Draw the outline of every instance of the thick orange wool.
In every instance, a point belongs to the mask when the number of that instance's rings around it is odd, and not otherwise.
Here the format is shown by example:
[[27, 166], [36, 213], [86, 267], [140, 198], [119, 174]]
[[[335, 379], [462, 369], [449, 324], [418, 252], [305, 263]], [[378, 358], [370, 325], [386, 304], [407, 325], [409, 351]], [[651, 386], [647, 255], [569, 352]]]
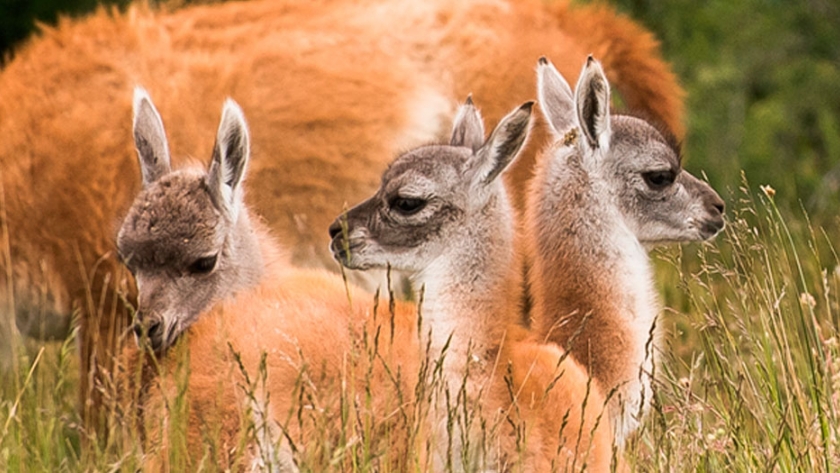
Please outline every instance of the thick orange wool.
[[[205, 451], [209, 426], [215, 426], [209, 432], [228, 447], [242, 445], [242, 425], [261, 423], [247, 413], [250, 408], [269, 409], [264, 416], [271, 425], [282, 425], [284, 433], [305, 457], [336, 441], [342, 425], [342, 406], [357, 413], [351, 415], [353, 428], [357, 419], [394, 416], [393, 430], [382, 444], [393, 443], [403, 449], [407, 447], [407, 428], [412, 420], [398, 416], [401, 408], [412, 415], [413, 385], [394, 382], [385, 370], [385, 366], [409, 382], [416, 374], [416, 319], [414, 307], [397, 301], [393, 319], [397, 343], [389, 343], [390, 317], [385, 300], [374, 317], [371, 297], [350, 306], [342, 280], [333, 274], [315, 270], [294, 270], [270, 276], [260, 286], [221, 303], [206, 313], [185, 334], [185, 340], [163, 359], [163, 377], [151, 379], [142, 389], [142, 423], [145, 427], [151, 470], [155, 462], [166, 463], [168, 452], [172, 447], [164, 421], [172, 414], [164, 406], [176, 399], [180, 364], [187, 359], [188, 426], [186, 430], [187, 458], [196, 466]], [[380, 346], [372, 363], [362, 342], [365, 333], [373, 339], [380, 330]], [[260, 362], [265, 354], [267, 381], [260, 383]], [[366, 406], [364, 402], [365, 387], [373, 387], [372, 405]], [[241, 463], [256, 453], [252, 441], [248, 452], [239, 452]], [[388, 461], [397, 464], [404, 460], [397, 450]], [[247, 397], [249, 390], [259, 399], [255, 406]], [[249, 387], [245, 380], [245, 373], [253, 384]], [[234, 461], [233, 455], [222, 460]]]
[[[80, 309], [82, 370], [83, 394], [86, 408], [98, 409], [98, 388], [87, 383], [106, 373], [129, 318], [115, 290], [120, 280], [113, 242], [117, 224], [140, 185], [131, 132], [131, 98], [134, 85], [144, 85], [154, 97], [167, 128], [172, 150], [191, 150], [191, 156], [206, 160], [213, 144], [205, 132], [218, 124], [218, 105], [227, 95], [238, 101], [250, 119], [253, 147], [248, 200], [290, 248], [297, 265], [323, 267], [333, 264], [327, 248], [329, 223], [347, 202], [356, 202], [375, 190], [382, 169], [398, 151], [439, 138], [447, 132], [453, 109], [471, 92], [491, 128], [512, 105], [535, 97], [534, 68], [540, 55], [550, 57], [564, 76], [573, 82], [587, 53], [599, 55], [610, 79], [630, 105], [646, 111], [681, 134], [681, 92], [649, 33], [606, 7], [570, 7], [564, 2], [477, 0], [458, 2], [443, 0], [423, 2], [347, 0], [306, 2], [265, 0], [197, 6], [169, 12], [132, 5], [125, 14], [102, 9], [85, 19], [64, 19], [25, 44], [0, 73], [0, 231], [2, 247], [10, 250], [0, 255], [0, 288], [14, 287], [14, 304], [21, 314], [41, 311], [61, 317]], [[509, 175], [513, 200], [521, 208], [525, 184], [544, 136], [538, 128], [516, 168]]]
[[[256, 421], [247, 415], [250, 403], [246, 379], [233, 354], [237, 355], [253, 385], [260, 409], [268, 405], [268, 422], [276, 423], [304, 458], [337, 441], [341, 432], [372, 424], [371, 451], [383, 452], [378, 468], [398, 471], [427, 462], [429, 444], [439, 451], [447, 440], [427, 438], [433, 419], [425, 397], [415, 400], [418, 383], [429, 383], [420, 369], [426, 356], [417, 333], [416, 306], [398, 301], [392, 318], [384, 300], [374, 317], [372, 296], [353, 288], [351, 306], [342, 280], [333, 274], [315, 270], [288, 270], [269, 275], [260, 286], [221, 303], [200, 317], [185, 335], [185, 340], [163, 359], [162, 377], [151, 377], [140, 390], [143, 396], [141, 420], [147, 434], [147, 470], [166, 469], [171, 442], [167, 431], [183, 373], [187, 373], [187, 417], [186, 440], [188, 461], [197, 462], [206, 454], [206, 438], [215, 436], [225, 447], [219, 454], [226, 467], [245, 462], [258, 453], [251, 437], [243, 444], [243, 426]], [[571, 470], [608, 471], [611, 457], [611, 431], [606, 416], [602, 416], [605, 399], [580, 366], [569, 357], [561, 363], [562, 353], [558, 347], [531, 342], [523, 329], [513, 327], [501, 345], [494, 369], [489, 370], [480, 413], [487, 422], [492, 455], [497, 455], [500, 467], [522, 467], [528, 471]], [[256, 382], [264, 354], [267, 377], [265, 384]], [[184, 359], [188, 360], [187, 371], [177, 371]], [[353, 420], [349, 428], [342, 423], [342, 415]], [[246, 453], [231, 448], [248, 445]]]

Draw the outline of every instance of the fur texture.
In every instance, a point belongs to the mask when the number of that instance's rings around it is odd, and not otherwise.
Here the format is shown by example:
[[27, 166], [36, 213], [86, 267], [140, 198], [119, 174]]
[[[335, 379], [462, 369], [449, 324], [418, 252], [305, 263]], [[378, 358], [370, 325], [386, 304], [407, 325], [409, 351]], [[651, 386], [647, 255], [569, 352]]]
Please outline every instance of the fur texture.
[[538, 66], [539, 99], [550, 106], [542, 109], [557, 141], [540, 154], [536, 177], [531, 181], [525, 223], [524, 245], [527, 249], [533, 324], [537, 337], [565, 346], [600, 384], [605, 393], [615, 392], [609, 404], [618, 445], [634, 431], [651, 400], [650, 383], [660, 336], [653, 326], [660, 310], [645, 247], [669, 242], [698, 241], [711, 238], [723, 228], [724, 203], [711, 187], [681, 168], [679, 150], [657, 129], [639, 118], [611, 114], [609, 107], [609, 86], [599, 63], [590, 57], [581, 73], [574, 96], [561, 74], [546, 60]]
[[[514, 245], [515, 221], [500, 174], [509, 166], [521, 148], [529, 128], [532, 103], [527, 103], [504, 117], [485, 143], [481, 118], [470, 99], [457, 114], [449, 145], [420, 147], [399, 156], [384, 174], [377, 194], [350, 210], [331, 226], [333, 253], [343, 264], [352, 269], [393, 268], [406, 273], [424, 297], [423, 318], [429, 328], [428, 343], [433, 356], [442, 356], [442, 391], [430, 412], [441, 438], [447, 429], [447, 406], [441, 399], [456, 398], [492, 421], [488, 425], [500, 425], [500, 450], [491, 456], [502, 470], [513, 467], [533, 471], [577, 471], [586, 465], [596, 471], [607, 471], [612, 453], [608, 423], [598, 423], [606, 402], [598, 388], [591, 390], [587, 371], [570, 358], [566, 359], [558, 345], [533, 342], [519, 325], [523, 284], [520, 261]], [[449, 448], [459, 452], [465, 443], [480, 443], [484, 422], [476, 420], [470, 425], [459, 424]], [[453, 465], [445, 452], [436, 451], [433, 471], [441, 471]], [[455, 471], [470, 469], [462, 462], [455, 462]]]
[[[418, 375], [419, 354], [414, 307], [400, 303], [377, 319], [372, 295], [360, 295], [361, 303], [351, 304], [349, 290], [338, 275], [317, 270], [293, 269], [261, 224], [252, 221], [242, 199], [242, 181], [249, 161], [250, 139], [243, 113], [234, 101], [225, 102], [209, 168], [172, 170], [162, 120], [144, 90], [135, 93], [134, 133], [144, 185], [122, 223], [116, 244], [122, 260], [136, 278], [139, 302], [135, 331], [143, 351], [128, 349], [122, 386], [129, 386], [128, 407], [137, 408], [151, 471], [181, 467], [194, 470], [202, 460], [207, 439], [219, 440], [213, 460], [228, 468], [236, 465], [236, 458], [286, 465], [294, 471], [293, 447], [314, 449], [338, 440], [342, 415], [352, 410], [354, 419], [366, 418], [388, 432], [397, 447], [388, 449], [387, 461], [399, 465], [409, 445], [413, 414], [412, 382]], [[185, 465], [168, 465], [171, 450], [186, 444]], [[378, 416], [402, 410], [395, 423], [373, 421]], [[187, 426], [175, 430], [171, 422], [179, 408]], [[369, 403], [356, 404], [366, 391], [374, 391]], [[382, 327], [390, 328], [390, 338], [379, 343]], [[243, 428], [251, 421], [256, 425], [256, 433]], [[295, 415], [310, 408], [316, 415]], [[138, 372], [140, 384], [131, 387]]]
[[[594, 51], [605, 58], [608, 73], [629, 106], [647, 111], [681, 134], [682, 93], [648, 33], [606, 7], [571, 7], [562, 2], [482, 0], [413, 2], [352, 0], [329, 2], [263, 1], [197, 6], [169, 12], [131, 5], [125, 13], [102, 10], [84, 19], [64, 19], [25, 44], [0, 73], [0, 214], [4, 252], [0, 252], [0, 286], [26, 334], [62, 338], [75, 309], [81, 316], [82, 401], [86, 411], [97, 410], [115, 351], [130, 319], [114, 288], [121, 288], [133, 305], [133, 286], [120, 271], [113, 243], [117, 225], [140, 186], [129, 124], [132, 86], [142, 83], [158, 98], [158, 107], [169, 128], [169, 145], [198, 157], [210, 156], [212, 142], [200, 133], [217, 123], [217, 105], [225, 96], [235, 97], [253, 121], [254, 158], [248, 199], [290, 249], [294, 264], [319, 267], [331, 265], [325, 229], [346, 202], [356, 201], [374, 190], [380, 172], [397, 151], [440, 137], [457, 100], [471, 92], [481, 103], [491, 125], [512, 105], [534, 97], [532, 66], [541, 54], [564, 59], [559, 68], [572, 79], [584, 55]], [[536, 148], [530, 146], [509, 176], [514, 204], [520, 207]], [[534, 143], [545, 139], [544, 130], [537, 128]], [[174, 156], [173, 165], [180, 166], [189, 158]]]
[[[406, 469], [407, 453], [423, 455], [424, 444], [411, 436], [414, 431], [414, 387], [419, 381], [418, 365], [423, 355], [417, 343], [415, 307], [397, 300], [391, 317], [384, 300], [375, 314], [372, 295], [351, 288], [354, 305], [348, 301], [347, 289], [338, 275], [321, 270], [291, 269], [279, 259], [268, 263], [262, 283], [219, 302], [203, 313], [160, 363], [160, 373], [148, 378], [140, 388], [141, 424], [146, 433], [147, 469], [152, 472], [167, 464], [171, 448], [186, 443], [187, 469], [195, 469], [207, 453], [208, 437], [221, 446], [214, 459], [222, 468], [235, 465], [236, 454], [243, 460], [269, 457], [273, 464], [293, 465], [295, 455], [312, 458], [341, 438], [342, 418], [354, 419], [345, 432], [355, 432], [356, 421], [377, 427], [376, 431], [355, 433], [368, 436], [373, 451], [386, 452], [379, 461], [382, 469]], [[173, 408], [184, 385], [187, 390], [185, 409], [187, 423], [183, 431], [174, 430], [179, 440], [170, 440]], [[271, 253], [272, 239], [264, 232], [260, 238]], [[246, 432], [242, 426], [254, 423], [258, 433]], [[266, 441], [258, 442], [259, 429], [267, 429]], [[128, 366], [128, 375], [135, 370], [136, 364]], [[126, 359], [136, 360], [137, 354], [129, 354]], [[261, 372], [267, 373], [264, 381], [259, 381]], [[380, 341], [374, 350], [374, 337]]]

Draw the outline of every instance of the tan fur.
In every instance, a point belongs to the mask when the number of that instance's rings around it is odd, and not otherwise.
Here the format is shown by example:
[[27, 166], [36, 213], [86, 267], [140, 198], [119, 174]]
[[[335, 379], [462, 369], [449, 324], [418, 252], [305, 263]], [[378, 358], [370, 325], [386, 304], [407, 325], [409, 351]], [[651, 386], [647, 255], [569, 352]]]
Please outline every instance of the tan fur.
[[[336, 258], [349, 268], [362, 269], [389, 267], [405, 272], [424, 297], [423, 318], [429, 326], [429, 346], [433, 353], [446, 353], [441, 366], [441, 396], [456, 397], [498, 429], [498, 451], [490, 451], [490, 464], [499, 470], [522, 468], [526, 471], [578, 470], [587, 465], [601, 472], [610, 466], [610, 421], [598, 422], [607, 402], [597, 386], [591, 391], [587, 371], [572, 359], [566, 360], [558, 345], [534, 342], [520, 325], [523, 290], [522, 263], [514, 245], [514, 219], [500, 175], [516, 157], [528, 134], [533, 103], [525, 103], [504, 117], [486, 140], [480, 114], [469, 98], [456, 115], [449, 144], [416, 148], [401, 155], [390, 164], [377, 193], [339, 217], [329, 229], [334, 238], [331, 247]], [[480, 442], [482, 421], [468, 426], [458, 424], [451, 435], [449, 447], [457, 451]], [[469, 469], [469, 461], [449, 458], [438, 442], [433, 469]], [[439, 400], [429, 411], [438, 439], [447, 435], [447, 413]]]
[[[17, 309], [50, 315], [64, 322], [73, 309], [80, 309], [82, 372], [100, 376], [90, 367], [106, 370], [127, 321], [120, 298], [114, 295], [117, 265], [112, 243], [117, 223], [139, 186], [129, 124], [131, 87], [142, 82], [156, 98], [174, 149], [190, 149], [193, 156], [208, 156], [212, 143], [198, 133], [216, 124], [218, 102], [227, 95], [236, 98], [252, 119], [255, 144], [250, 200], [290, 247], [296, 264], [315, 266], [331, 265], [326, 248], [328, 219], [341, 211], [343, 201], [354, 202], [373, 190], [384, 164], [400, 149], [429, 140], [446, 129], [434, 119], [447, 113], [461, 97], [472, 91], [492, 125], [513, 104], [534, 97], [532, 66], [541, 54], [565, 60], [558, 65], [567, 77], [576, 77], [578, 64], [587, 53], [604, 51], [607, 72], [629, 105], [649, 111], [680, 133], [681, 90], [658, 55], [650, 35], [606, 7], [568, 7], [563, 1], [549, 6], [537, 1], [403, 2], [362, 0], [329, 2], [254, 1], [193, 7], [169, 13], [132, 5], [125, 14], [102, 10], [86, 19], [63, 19], [18, 50], [0, 74], [0, 166], [4, 208], [0, 210], [6, 252], [0, 252], [0, 288], [11, 277]], [[532, 149], [511, 173], [514, 201], [519, 203], [532, 167]], [[98, 392], [83, 375], [82, 398], [92, 406], [99, 404]]]
[[[524, 443], [527, 447], [524, 457], [528, 459], [524, 471], [609, 471], [612, 459], [612, 450], [610, 421], [604, 410], [606, 400], [596, 383], [592, 383], [587, 371], [572, 358], [566, 358], [563, 351], [556, 345], [535, 342], [524, 339], [503, 348], [502, 359], [509, 358], [513, 380], [512, 384], [518, 391], [517, 402], [507, 410], [519, 410], [524, 432]], [[514, 450], [513, 440], [515, 436], [510, 434], [502, 439], [508, 443], [505, 448], [509, 451]]]
[[[374, 324], [369, 307], [349, 310], [342, 285], [333, 275], [298, 273], [269, 282], [220, 306], [204, 316], [188, 333], [189, 371], [189, 426], [186, 440], [193, 462], [204, 454], [202, 439], [209, 426], [220, 427], [222, 444], [237, 446], [245, 403], [241, 387], [242, 377], [228, 350], [227, 342], [241, 355], [248, 374], [255, 378], [261, 353], [267, 352], [269, 404], [276, 422], [287, 422], [288, 434], [298, 448], [311, 453], [320, 448], [312, 442], [337, 436], [340, 423], [340, 393], [361, 397], [367, 385], [372, 387], [373, 403], [349, 418], [400, 419], [400, 410], [413, 413], [412, 382], [417, 380], [417, 348], [412, 307], [397, 304], [397, 333], [392, 346], [383, 335], [383, 354], [391, 371], [399, 370], [407, 382], [400, 387], [405, 405], [398, 405], [397, 389], [378, 362], [370, 379], [366, 379], [366, 354], [356, 345], [361, 331], [357, 326], [366, 321], [369, 336], [378, 328], [385, 334], [389, 328], [379, 313], [379, 322]], [[592, 471], [608, 471], [611, 455], [608, 420], [601, 415], [605, 400], [595, 387], [587, 395], [588, 375], [568, 358], [558, 369], [559, 349], [526, 341], [508, 343], [498, 357], [502, 362], [492, 379], [485, 408], [490, 422], [498, 422], [503, 463], [533, 471], [549, 471], [552, 465], [564, 471], [574, 464], [578, 470], [585, 464]], [[158, 388], [154, 388], [144, 410], [152, 451], [158, 446], [160, 414], [167, 415]], [[395, 463], [390, 468], [405, 467], [406, 431], [410, 425], [391, 426], [388, 455]], [[299, 401], [301, 370], [305, 365], [308, 394], [314, 395], [314, 405]], [[316, 409], [312, 422], [305, 413], [303, 426], [295, 420], [299, 409]], [[163, 436], [162, 449], [152, 456], [153, 463], [168, 451], [168, 440]], [[177, 380], [170, 376], [168, 400], [172, 401]], [[423, 454], [423, 442], [416, 439], [413, 454]], [[179, 361], [167, 359], [166, 370]], [[509, 390], [515, 390], [516, 402], [511, 402]], [[511, 377], [509, 389], [505, 376]], [[319, 429], [333, 433], [324, 435]]]
[[[378, 449], [392, 443], [390, 469], [406, 462], [399, 452], [408, 448], [408, 434], [413, 418], [413, 383], [417, 376], [414, 328], [416, 323], [413, 306], [397, 302], [394, 316], [397, 344], [387, 341], [391, 323], [386, 304], [382, 305], [374, 319], [370, 294], [355, 293], [364, 300], [350, 307], [342, 280], [335, 275], [315, 270], [292, 270], [269, 275], [261, 285], [215, 306], [188, 330], [184, 347], [176, 347], [174, 354], [188, 356], [188, 377], [189, 420], [186, 439], [192, 469], [196, 466], [204, 453], [209, 426], [220, 426], [218, 440], [226, 446], [250, 445], [251, 450], [240, 453], [240, 462], [258, 454], [241, 427], [255, 421], [245, 413], [249, 407], [243, 374], [232, 353], [239, 354], [245, 371], [252, 380], [258, 379], [260, 358], [266, 353], [267, 383], [254, 394], [262, 401], [265, 392], [269, 393], [267, 421], [283, 425], [285, 434], [303, 454], [316, 455], [328, 440], [335, 442], [341, 429], [342, 396], [348, 396], [350, 432], [356, 432], [357, 419], [380, 422], [380, 429], [392, 417], [390, 436], [366, 441]], [[176, 398], [174, 388], [178, 382], [177, 368], [184, 358], [169, 356], [164, 359], [164, 376], [153, 380], [143, 407], [143, 423], [149, 434], [150, 469], [154, 469], [157, 462], [166, 463], [168, 450], [173, 447], [165, 429], [160, 427], [160, 416], [169, 414], [162, 406]], [[362, 333], [374, 338], [377, 330], [381, 330], [379, 356], [371, 367], [365, 348], [361, 346]], [[384, 370], [385, 365], [395, 373], [399, 371], [405, 382], [397, 387]], [[373, 387], [372, 405], [365, 405], [365, 387]], [[402, 410], [409, 414], [408, 423], [400, 415]], [[231, 463], [232, 456], [221, 459]]]
[[[182, 344], [175, 346], [162, 362], [162, 377], [153, 377], [141, 388], [142, 424], [147, 434], [147, 472], [167, 469], [173, 440], [187, 445], [187, 468], [194, 468], [208, 454], [206, 437], [214, 438], [225, 447], [210, 458], [221, 465], [240, 466], [259, 454], [241, 427], [249, 422], [243, 375], [232, 354], [237, 352], [250, 379], [257, 379], [260, 359], [265, 352], [268, 377], [264, 392], [269, 392], [270, 421], [284, 426], [284, 433], [304, 455], [316, 453], [325, 439], [336, 439], [341, 427], [341, 395], [351, 398], [349, 419], [380, 422], [372, 440], [373, 448], [385, 448], [383, 468], [401, 471], [418, 461], [424, 462], [428, 440], [444, 444], [446, 440], [429, 436], [422, 419], [414, 419], [415, 408], [414, 387], [422, 381], [418, 370], [425, 355], [418, 341], [416, 310], [412, 304], [396, 301], [393, 340], [390, 335], [391, 317], [383, 300], [374, 316], [371, 295], [351, 288], [354, 305], [349, 304], [345, 285], [337, 275], [316, 270], [290, 269], [275, 256], [261, 285], [217, 304], [190, 327]], [[498, 441], [500, 467], [537, 471], [564, 470], [609, 471], [611, 452], [609, 421], [602, 413], [605, 399], [593, 384], [590, 390], [588, 374], [569, 358], [561, 364], [562, 352], [555, 346], [530, 342], [526, 330], [512, 326], [483, 382], [488, 384], [482, 411]], [[183, 372], [179, 366], [187, 358], [187, 439], [171, 439], [168, 429]], [[378, 356], [371, 365], [367, 347], [362, 346], [363, 334], [371, 340], [379, 333]], [[269, 238], [262, 236], [264, 251], [273, 254]], [[371, 402], [368, 406], [364, 398], [370, 387]], [[398, 372], [402, 383], [396, 384], [392, 377]], [[297, 421], [301, 410], [303, 423]]]
[[522, 244], [527, 255], [528, 281], [532, 305], [531, 314], [535, 336], [566, 348], [588, 371], [605, 392], [613, 394], [610, 400], [610, 413], [618, 447], [637, 428], [652, 402], [652, 378], [661, 345], [661, 332], [655, 325], [660, 309], [646, 248], [673, 242], [701, 241], [712, 238], [724, 227], [724, 202], [709, 185], [681, 169], [680, 154], [668, 136], [642, 119], [609, 112], [609, 86], [598, 61], [590, 57], [584, 66], [574, 95], [565, 80], [547, 60], [541, 60], [537, 71], [540, 101], [549, 105], [543, 108], [556, 140], [541, 153], [535, 176], [530, 183]]
[[608, 402], [597, 384], [592, 382], [586, 370], [572, 358], [564, 356], [563, 350], [555, 344], [533, 341], [529, 333], [517, 325], [511, 324], [498, 346], [497, 363], [483, 401], [484, 407], [499, 410], [499, 459], [503, 470], [540, 471], [609, 471], [612, 458], [611, 426], [605, 407]]

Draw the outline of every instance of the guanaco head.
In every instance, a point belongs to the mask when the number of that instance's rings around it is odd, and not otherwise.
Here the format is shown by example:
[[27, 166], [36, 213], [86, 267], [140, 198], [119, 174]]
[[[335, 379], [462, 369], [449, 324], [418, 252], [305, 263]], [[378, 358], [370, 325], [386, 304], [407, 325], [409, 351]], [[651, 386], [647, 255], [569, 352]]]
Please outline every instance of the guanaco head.
[[574, 96], [568, 84], [551, 63], [542, 57], [538, 66], [538, 97], [544, 114], [558, 141], [549, 151], [555, 161], [565, 160], [564, 165], [579, 166], [591, 183], [601, 183], [604, 197], [611, 200], [639, 241], [647, 246], [665, 242], [693, 241], [711, 238], [723, 228], [724, 202], [710, 186], [681, 168], [681, 157], [678, 145], [669, 136], [642, 119], [625, 115], [613, 115], [610, 111], [610, 88], [600, 64], [590, 56], [582, 70]]
[[[329, 230], [332, 237], [331, 250], [338, 261], [351, 269], [383, 268], [388, 267], [408, 272], [421, 271], [448, 248], [468, 241], [476, 223], [475, 214], [507, 210], [507, 205], [497, 201], [505, 198], [500, 175], [517, 154], [526, 138], [531, 114], [532, 102], [526, 103], [503, 118], [485, 143], [482, 119], [470, 98], [457, 113], [450, 144], [419, 147], [398, 157], [383, 175], [380, 188], [374, 196], [353, 208], [333, 223]], [[491, 222], [506, 233], [507, 222]]]
[[133, 132], [142, 174], [142, 189], [125, 218], [117, 237], [117, 247], [122, 260], [134, 276], [138, 291], [138, 308], [135, 327], [136, 335], [147, 334], [154, 351], [165, 350], [214, 301], [257, 282], [262, 269], [261, 256], [244, 206], [241, 185], [249, 155], [249, 136], [243, 113], [236, 103], [228, 99], [224, 105], [209, 170], [188, 169], [171, 171], [170, 156], [162, 121], [148, 94], [142, 88], [136, 88], [134, 98]]

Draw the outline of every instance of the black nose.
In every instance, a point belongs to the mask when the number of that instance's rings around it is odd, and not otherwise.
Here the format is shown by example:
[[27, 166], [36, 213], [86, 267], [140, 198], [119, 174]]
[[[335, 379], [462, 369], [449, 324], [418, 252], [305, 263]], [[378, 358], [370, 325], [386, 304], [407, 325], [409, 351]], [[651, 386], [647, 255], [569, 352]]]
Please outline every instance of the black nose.
[[718, 197], [718, 198], [714, 200], [710, 203], [712, 207], [716, 209], [720, 214], [723, 214], [725, 209], [725, 205], [723, 200], [722, 199]]
[[161, 323], [157, 321], [150, 321], [146, 323], [139, 323], [134, 324], [133, 330], [135, 334], [138, 339], [142, 338], [145, 332], [149, 340], [154, 341], [158, 339], [161, 328]]
[[329, 232], [331, 239], [333, 239], [340, 234], [341, 234], [342, 230], [342, 226], [339, 220], [336, 220], [331, 224], [329, 228]]
[[143, 333], [143, 327], [141, 324], [137, 323], [133, 325], [133, 331], [135, 335], [138, 339], [142, 337]]

